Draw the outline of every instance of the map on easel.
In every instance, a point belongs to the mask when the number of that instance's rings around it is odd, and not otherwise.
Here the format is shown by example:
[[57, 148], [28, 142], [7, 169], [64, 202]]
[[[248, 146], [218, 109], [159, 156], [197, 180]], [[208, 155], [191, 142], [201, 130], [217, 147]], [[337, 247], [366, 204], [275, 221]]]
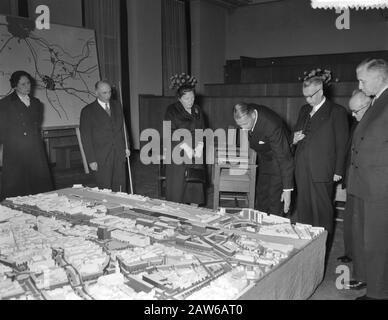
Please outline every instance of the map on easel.
[[11, 92], [9, 80], [12, 73], [18, 70], [23, 70], [31, 74], [37, 80], [34, 94], [44, 105], [44, 118], [42, 126], [46, 128], [79, 125], [80, 113], [83, 107], [95, 100], [94, 85], [100, 77], [95, 36], [94, 30], [60, 25], [50, 24], [50, 30], [35, 30], [35, 21], [24, 18], [0, 15], [0, 99]]

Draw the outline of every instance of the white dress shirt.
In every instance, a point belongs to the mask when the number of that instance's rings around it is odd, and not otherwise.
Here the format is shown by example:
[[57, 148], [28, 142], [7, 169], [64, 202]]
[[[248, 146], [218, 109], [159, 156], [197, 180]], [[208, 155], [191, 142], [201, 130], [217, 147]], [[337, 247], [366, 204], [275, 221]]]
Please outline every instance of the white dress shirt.
[[21, 101], [28, 107], [30, 106], [30, 99], [28, 95], [24, 95], [24, 96], [19, 94], [18, 92], [17, 94], [18, 96]]
[[109, 103], [102, 102], [100, 99], [97, 99], [99, 104], [100, 104], [100, 105], [105, 111], [109, 112], [110, 108], [110, 107]]
[[323, 99], [318, 105], [314, 106], [311, 112], [310, 113], [310, 117], [312, 117], [322, 106], [326, 101], [326, 97], [323, 97]]

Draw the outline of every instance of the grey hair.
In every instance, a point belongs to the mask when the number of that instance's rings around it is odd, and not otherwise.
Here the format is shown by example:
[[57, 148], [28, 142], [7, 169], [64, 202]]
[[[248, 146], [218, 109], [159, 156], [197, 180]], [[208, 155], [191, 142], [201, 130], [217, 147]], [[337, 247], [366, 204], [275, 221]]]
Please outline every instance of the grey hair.
[[308, 86], [313, 85], [323, 87], [323, 81], [320, 77], [316, 76], [309, 78], [303, 81], [303, 88], [310, 87]]
[[382, 75], [384, 79], [388, 79], [388, 62], [383, 59], [379, 59], [369, 58], [364, 60], [357, 66], [357, 70], [364, 68], [368, 71], [377, 71]]

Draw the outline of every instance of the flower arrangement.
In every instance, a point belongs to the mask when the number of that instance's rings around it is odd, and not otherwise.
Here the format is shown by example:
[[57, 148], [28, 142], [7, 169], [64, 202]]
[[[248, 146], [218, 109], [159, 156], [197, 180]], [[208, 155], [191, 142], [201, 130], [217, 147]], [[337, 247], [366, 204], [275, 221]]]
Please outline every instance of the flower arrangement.
[[191, 76], [185, 73], [178, 74], [176, 74], [170, 78], [170, 84], [169, 88], [173, 90], [175, 89], [179, 89], [181, 86], [186, 85], [193, 87], [195, 87], [197, 80], [194, 76]]
[[[301, 81], [304, 81], [313, 77], [317, 77], [321, 78], [324, 84], [325, 85], [329, 86], [331, 83], [333, 78], [332, 77], [332, 72], [329, 70], [325, 69], [323, 70], [319, 68], [315, 69], [314, 69], [309, 72], [305, 71], [303, 77], [301, 77], [297, 78]], [[337, 77], [333, 80], [336, 82], [340, 81], [339, 80]]]

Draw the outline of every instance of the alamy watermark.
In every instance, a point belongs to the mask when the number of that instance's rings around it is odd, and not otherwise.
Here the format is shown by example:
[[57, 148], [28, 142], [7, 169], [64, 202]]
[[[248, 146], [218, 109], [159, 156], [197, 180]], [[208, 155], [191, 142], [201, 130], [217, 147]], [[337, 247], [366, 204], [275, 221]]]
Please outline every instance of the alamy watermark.
[[[160, 164], [162, 160], [164, 164], [211, 164], [231, 162], [239, 169], [248, 169], [249, 142], [247, 130], [240, 130], [239, 149], [236, 145], [236, 141], [237, 129], [231, 129], [225, 130], [220, 128], [214, 131], [211, 129], [195, 129], [193, 138], [192, 132], [186, 129], [177, 129], [172, 132], [172, 126], [170, 121], [163, 121], [162, 137], [156, 129], [146, 129], [141, 132], [140, 139], [141, 142], [148, 142], [140, 149], [140, 158], [142, 163], [146, 165], [151, 164]], [[190, 153], [188, 154], [183, 146], [187, 146], [192, 150], [196, 148], [201, 144], [206, 145], [206, 152], [197, 157], [197, 156], [190, 157]], [[222, 150], [222, 153], [216, 153], [216, 145], [218, 151]]]
[[340, 275], [336, 278], [335, 285], [338, 290], [350, 289], [349, 288], [347, 285], [349, 283], [350, 279], [350, 270], [348, 266], [346, 265], [338, 265], [336, 268], [336, 274], [338, 274]]
[[46, 5], [38, 5], [35, 11], [36, 14], [40, 14], [39, 15], [35, 20], [35, 25], [36, 29], [41, 30], [47, 29], [48, 31], [50, 28], [50, 10], [48, 6]]

